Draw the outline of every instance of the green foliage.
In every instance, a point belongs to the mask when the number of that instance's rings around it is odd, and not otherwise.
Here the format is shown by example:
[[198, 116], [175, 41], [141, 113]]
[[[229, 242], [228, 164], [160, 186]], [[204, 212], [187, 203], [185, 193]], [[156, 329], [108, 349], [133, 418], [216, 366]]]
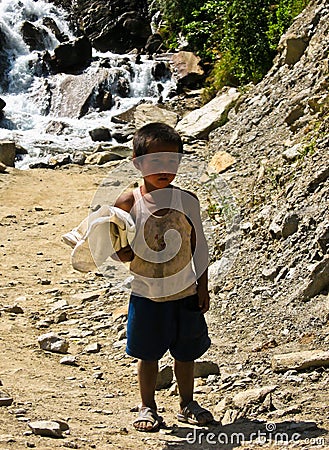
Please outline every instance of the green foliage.
[[181, 34], [185, 37], [189, 45], [189, 49], [200, 55], [204, 62], [211, 63], [213, 69], [208, 79], [206, 97], [210, 97], [224, 85], [239, 86], [260, 81], [267, 72], [271, 66], [280, 37], [292, 22], [295, 16], [299, 14], [309, 2], [309, 0], [188, 0], [182, 2], [177, 0], [156, 0], [156, 5], [162, 13], [165, 25], [163, 26], [162, 33], [170, 49], [176, 47]]
[[189, 44], [190, 48], [201, 56], [204, 61], [209, 62], [214, 62], [218, 56], [219, 50], [219, 44], [223, 38], [222, 6], [220, 1], [208, 1], [198, 10], [193, 11], [193, 20], [189, 22], [182, 27], [182, 32], [186, 37]]
[[272, 13], [269, 16], [269, 25], [267, 34], [270, 46], [274, 51], [276, 48], [278, 43], [281, 36], [290, 25], [295, 17], [302, 12], [309, 2], [309, 0], [280, 0], [278, 4], [274, 5]]
[[273, 57], [272, 51], [270, 50], [266, 33], [268, 28], [267, 16], [268, 6], [268, 0], [256, 0], [234, 1], [224, 0], [224, 36], [220, 45], [224, 53], [228, 52], [234, 62], [231, 76], [238, 80], [238, 84], [244, 84], [248, 82], [258, 82], [268, 70], [271, 65]]

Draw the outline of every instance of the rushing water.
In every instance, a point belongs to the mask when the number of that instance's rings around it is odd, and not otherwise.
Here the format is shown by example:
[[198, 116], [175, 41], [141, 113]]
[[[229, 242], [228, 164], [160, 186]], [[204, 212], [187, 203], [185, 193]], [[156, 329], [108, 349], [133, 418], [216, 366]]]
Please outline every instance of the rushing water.
[[[50, 154], [92, 149], [93, 145], [88, 130], [101, 126], [109, 126], [111, 117], [128, 109], [142, 99], [156, 101], [159, 95], [158, 84], [152, 77], [151, 72], [154, 61], [142, 57], [140, 65], [135, 63], [136, 55], [117, 55], [110, 52], [103, 54], [94, 52], [92, 62], [85, 72], [91, 77], [96, 76], [103, 58], [110, 62], [109, 74], [120, 72], [120, 77], [125, 79], [129, 86], [129, 92], [127, 96], [121, 97], [117, 93], [115, 105], [108, 111], [89, 110], [85, 116], [79, 119], [66, 117], [59, 117], [54, 113], [46, 115], [44, 101], [41, 88], [44, 84], [45, 78], [41, 68], [41, 52], [31, 51], [24, 41], [21, 32], [22, 23], [28, 20], [46, 33], [45, 48], [51, 53], [59, 43], [52, 31], [48, 29], [44, 22], [44, 18], [51, 18], [56, 24], [62, 33], [70, 39], [74, 38], [67, 22], [65, 12], [51, 4], [40, 0], [0, 0], [0, 30], [5, 37], [5, 51], [9, 63], [8, 80], [6, 87], [0, 90], [0, 97], [7, 103], [3, 111], [5, 117], [0, 123], [0, 139], [13, 140], [28, 151], [28, 155], [16, 163], [16, 167], [27, 168], [30, 163], [38, 161], [47, 161]], [[51, 134], [46, 132], [47, 125], [53, 120], [64, 122], [68, 125], [64, 134], [60, 135]], [[45, 76], [53, 87], [61, 82], [66, 75], [62, 74]], [[163, 99], [173, 86], [173, 81], [169, 80], [163, 83]], [[128, 62], [129, 70], [124, 62]]]

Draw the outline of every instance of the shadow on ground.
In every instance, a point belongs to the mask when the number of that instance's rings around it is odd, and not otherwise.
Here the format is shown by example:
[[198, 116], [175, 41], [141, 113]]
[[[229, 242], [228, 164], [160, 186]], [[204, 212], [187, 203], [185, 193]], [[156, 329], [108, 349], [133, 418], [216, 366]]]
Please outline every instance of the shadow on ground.
[[160, 450], [165, 450], [175, 448], [195, 450], [208, 450], [212, 449], [231, 450], [238, 448], [244, 445], [250, 444], [253, 448], [267, 444], [275, 445], [287, 448], [289, 444], [305, 443], [314, 446], [325, 447], [329, 442], [328, 430], [322, 429], [314, 422], [303, 421], [269, 422], [241, 419], [233, 424], [223, 425], [215, 423], [206, 428], [198, 428], [187, 425], [174, 426], [171, 431], [166, 436], [166, 442]]

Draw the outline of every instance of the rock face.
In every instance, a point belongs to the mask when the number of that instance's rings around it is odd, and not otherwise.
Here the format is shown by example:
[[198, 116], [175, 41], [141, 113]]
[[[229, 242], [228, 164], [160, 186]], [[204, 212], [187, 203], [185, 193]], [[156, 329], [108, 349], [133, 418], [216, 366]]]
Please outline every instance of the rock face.
[[[70, 12], [73, 19], [83, 32], [90, 40], [94, 48], [102, 52], [109, 51], [120, 53], [126, 53], [136, 48], [140, 49], [144, 47], [149, 36], [152, 34], [149, 20], [147, 3], [145, 0], [139, 1], [135, 0], [125, 1], [117, 0], [109, 2], [98, 0], [91, 3], [86, 0], [78, 0], [72, 5], [65, 5]], [[62, 1], [57, 0], [54, 2], [62, 6]]]

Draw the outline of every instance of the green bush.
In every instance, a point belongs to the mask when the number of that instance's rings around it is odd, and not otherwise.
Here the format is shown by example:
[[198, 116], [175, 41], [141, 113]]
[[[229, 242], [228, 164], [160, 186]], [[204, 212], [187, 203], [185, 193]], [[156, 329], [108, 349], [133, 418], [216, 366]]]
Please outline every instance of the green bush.
[[186, 0], [182, 2], [175, 0], [157, 0], [156, 4], [162, 13], [165, 23], [162, 33], [170, 49], [177, 46], [181, 33], [186, 39], [190, 49], [200, 56], [204, 62], [211, 63], [212, 69], [207, 82], [206, 97], [211, 96], [224, 85], [239, 86], [252, 82], [256, 83], [262, 79], [271, 66], [280, 37], [290, 25], [295, 17], [302, 11], [310, 0], [210, 0], [206, 1], [194, 0]]

